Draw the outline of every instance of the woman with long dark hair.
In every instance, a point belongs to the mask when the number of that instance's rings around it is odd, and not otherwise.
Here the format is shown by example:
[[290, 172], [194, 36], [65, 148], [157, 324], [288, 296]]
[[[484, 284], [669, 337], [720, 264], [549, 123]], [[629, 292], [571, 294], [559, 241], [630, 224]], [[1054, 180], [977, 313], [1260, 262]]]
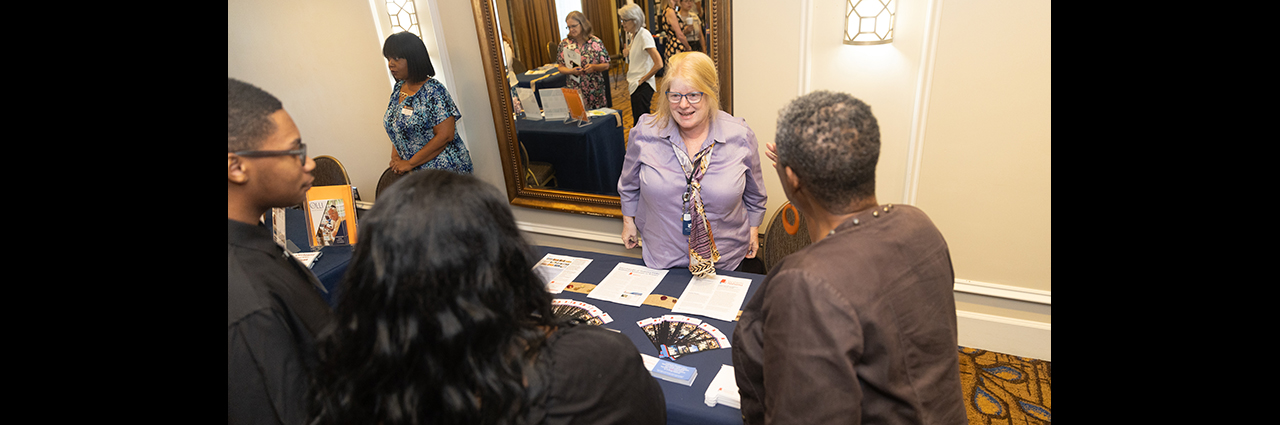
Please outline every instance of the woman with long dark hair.
[[313, 387], [312, 424], [410, 424], [665, 423], [665, 404], [660, 386], [644, 367], [637, 349], [627, 337], [600, 327], [553, 320], [550, 295], [532, 269], [537, 258], [517, 228], [505, 197], [495, 188], [469, 175], [424, 169], [396, 182], [361, 220], [361, 235], [343, 285], [335, 325], [320, 336], [318, 366]]

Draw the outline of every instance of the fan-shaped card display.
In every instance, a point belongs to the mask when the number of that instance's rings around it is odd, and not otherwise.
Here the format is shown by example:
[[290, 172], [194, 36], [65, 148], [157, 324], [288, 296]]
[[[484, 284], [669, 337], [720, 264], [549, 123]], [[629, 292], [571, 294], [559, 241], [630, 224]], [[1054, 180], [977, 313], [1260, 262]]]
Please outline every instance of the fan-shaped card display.
[[729, 338], [709, 323], [704, 323], [700, 319], [678, 315], [665, 315], [660, 317], [640, 320], [636, 323], [646, 334], [659, 352], [659, 358], [665, 358], [676, 359], [685, 355], [713, 349], [726, 348], [730, 347]]
[[608, 314], [591, 304], [568, 299], [552, 299], [552, 308], [554, 317], [559, 318], [577, 319], [587, 324], [594, 325], [601, 325], [609, 323], [613, 320]]

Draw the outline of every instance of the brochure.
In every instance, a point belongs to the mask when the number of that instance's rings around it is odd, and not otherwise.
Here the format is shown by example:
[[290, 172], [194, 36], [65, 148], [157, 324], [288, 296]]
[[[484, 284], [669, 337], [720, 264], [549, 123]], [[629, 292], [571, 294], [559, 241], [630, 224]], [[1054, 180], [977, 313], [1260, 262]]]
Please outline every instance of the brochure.
[[355, 205], [350, 185], [329, 185], [327, 186], [314, 186], [307, 191], [306, 198], [306, 213], [309, 242], [312, 247], [325, 246], [354, 245], [357, 241], [357, 231]]
[[561, 88], [553, 88], [549, 89], [538, 89], [538, 95], [541, 99], [544, 120], [567, 120], [570, 116], [568, 106], [566, 102], [565, 95]]
[[579, 126], [584, 126], [590, 123], [590, 116], [585, 109], [585, 103], [579, 91], [575, 89], [562, 88], [563, 95], [567, 105], [569, 116], [572, 120], [576, 120], [580, 122]]
[[651, 375], [657, 378], [684, 385], [689, 386], [693, 383], [697, 375], [697, 369], [693, 367], [681, 365], [673, 362], [653, 357], [645, 354], [641, 354], [644, 365], [650, 371]]
[[684, 313], [701, 315], [725, 321], [734, 321], [744, 301], [751, 283], [750, 279], [718, 275], [710, 278], [703, 278], [693, 277], [677, 300], [676, 304], [672, 309], [672, 313]]
[[535, 274], [542, 278], [548, 292], [555, 294], [561, 293], [567, 285], [571, 283], [592, 261], [592, 259], [574, 257], [552, 254], [546, 254], [534, 267]]
[[535, 93], [532, 89], [517, 87], [516, 92], [524, 112], [523, 118], [530, 120], [542, 120], [543, 116]]
[[669, 271], [652, 269], [643, 266], [625, 263], [618, 263], [612, 271], [588, 294], [588, 298], [599, 299], [637, 307], [644, 303], [647, 297], [662, 280]]

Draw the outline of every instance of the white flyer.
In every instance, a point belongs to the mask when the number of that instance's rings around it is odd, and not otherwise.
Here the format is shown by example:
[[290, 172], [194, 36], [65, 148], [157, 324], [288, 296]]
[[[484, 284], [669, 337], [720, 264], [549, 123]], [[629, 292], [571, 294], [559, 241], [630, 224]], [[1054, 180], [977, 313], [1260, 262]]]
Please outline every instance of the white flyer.
[[536, 98], [533, 89], [518, 87], [516, 89], [517, 95], [525, 112], [525, 119], [530, 120], [542, 120], [543, 116], [541, 111], [541, 107]]
[[561, 88], [552, 88], [550, 89], [539, 89], [538, 92], [541, 99], [541, 103], [543, 110], [543, 118], [549, 121], [569, 119], [569, 111], [568, 106]]
[[693, 277], [677, 300], [671, 311], [675, 313], [681, 313], [702, 315], [725, 321], [732, 321], [736, 318], [745, 298], [751, 283], [750, 279], [720, 275], [710, 278], [703, 278]]
[[545, 283], [547, 291], [554, 294], [561, 293], [567, 285], [571, 283], [593, 260], [591, 259], [552, 254], [547, 254], [535, 266], [533, 270]]
[[640, 306], [664, 278], [668, 271], [652, 269], [643, 266], [625, 263], [618, 263], [612, 271], [588, 294], [588, 298], [598, 299], [633, 306]]

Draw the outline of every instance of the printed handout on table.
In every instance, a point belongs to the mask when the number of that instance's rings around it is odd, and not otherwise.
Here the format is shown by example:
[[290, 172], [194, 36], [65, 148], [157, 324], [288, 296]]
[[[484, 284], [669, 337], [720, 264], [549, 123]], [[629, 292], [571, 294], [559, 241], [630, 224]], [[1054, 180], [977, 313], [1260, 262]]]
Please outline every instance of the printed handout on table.
[[741, 308], [751, 283], [750, 279], [720, 275], [709, 278], [703, 278], [693, 277], [671, 310], [674, 313], [682, 313], [702, 315], [725, 321], [733, 321]]
[[534, 272], [545, 282], [547, 291], [554, 294], [561, 293], [592, 261], [591, 259], [552, 254], [546, 254], [534, 268]]
[[588, 298], [599, 299], [632, 306], [640, 306], [652, 292], [667, 274], [668, 270], [657, 270], [638, 265], [624, 263], [620, 263], [588, 294]]

